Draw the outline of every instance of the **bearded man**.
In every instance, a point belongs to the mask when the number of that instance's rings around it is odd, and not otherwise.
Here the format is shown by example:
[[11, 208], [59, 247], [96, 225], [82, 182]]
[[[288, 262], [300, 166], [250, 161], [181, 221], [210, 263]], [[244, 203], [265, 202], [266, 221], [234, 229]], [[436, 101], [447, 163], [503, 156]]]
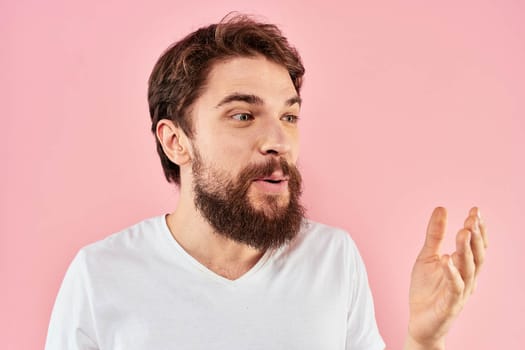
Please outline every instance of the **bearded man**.
[[[80, 250], [66, 274], [52, 314], [46, 349], [325, 349], [377, 350], [386, 347], [376, 325], [373, 302], [363, 261], [347, 232], [308, 220], [300, 202], [301, 177], [296, 165], [298, 154], [298, 126], [301, 103], [300, 92], [304, 71], [299, 55], [275, 25], [258, 22], [244, 16], [237, 16], [197, 30], [167, 49], [154, 67], [149, 83], [149, 107], [158, 151], [167, 180], [180, 186], [178, 207], [172, 213], [149, 219]], [[439, 248], [445, 229], [445, 210], [437, 207], [430, 220], [425, 244], [414, 266], [410, 294], [410, 318], [405, 349], [443, 349], [446, 332], [471, 292], [484, 257], [487, 230], [473, 207], [457, 236], [457, 251], [450, 255], [439, 255]]]

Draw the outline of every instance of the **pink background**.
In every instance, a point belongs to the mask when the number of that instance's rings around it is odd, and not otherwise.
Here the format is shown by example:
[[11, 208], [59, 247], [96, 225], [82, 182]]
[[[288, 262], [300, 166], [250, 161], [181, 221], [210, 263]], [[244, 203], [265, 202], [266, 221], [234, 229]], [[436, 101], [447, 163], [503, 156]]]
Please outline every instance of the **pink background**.
[[2, 116], [0, 189], [0, 266], [1, 270], [0, 329], [3, 349], [42, 349], [53, 302], [67, 266], [80, 247], [150, 216], [171, 211], [176, 205], [176, 190], [164, 181], [150, 132], [146, 98], [146, 81], [157, 57], [170, 43], [202, 25], [218, 20], [232, 9], [258, 14], [279, 25], [302, 53], [307, 72], [303, 95], [301, 166], [306, 184], [305, 200], [311, 218], [348, 229], [359, 246], [366, 263], [375, 299], [379, 327], [390, 349], [400, 349], [407, 326], [407, 298], [410, 269], [424, 237], [427, 219], [433, 207], [440, 204], [450, 209], [450, 224], [446, 250], [452, 249], [454, 235], [471, 205], [479, 205], [490, 228], [490, 245], [485, 266], [476, 291], [448, 337], [449, 349], [517, 349], [522, 347], [525, 308], [523, 247], [525, 243], [521, 222], [525, 205], [525, 104], [525, 7], [521, 1], [310, 1], [209, 1], [74, 1], [1, 1], [0, 6], [0, 109]]

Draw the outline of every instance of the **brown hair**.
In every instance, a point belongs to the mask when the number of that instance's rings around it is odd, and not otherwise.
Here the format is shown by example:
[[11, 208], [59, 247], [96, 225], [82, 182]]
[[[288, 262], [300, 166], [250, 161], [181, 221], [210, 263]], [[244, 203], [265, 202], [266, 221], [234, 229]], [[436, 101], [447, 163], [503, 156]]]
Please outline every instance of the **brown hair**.
[[[288, 42], [278, 27], [272, 24], [258, 22], [245, 15], [226, 16], [220, 23], [201, 28], [172, 45], [164, 52], [155, 65], [149, 79], [148, 96], [149, 110], [152, 122], [151, 130], [155, 134], [158, 122], [163, 119], [170, 119], [185, 132], [187, 136], [191, 138], [194, 132], [190, 115], [190, 108], [193, 103], [201, 94], [213, 64], [219, 61], [238, 56], [248, 57], [257, 55], [261, 55], [274, 62], [283, 65], [288, 71], [295, 88], [299, 94], [303, 77], [305, 71], [298, 52]], [[157, 151], [160, 157], [164, 173], [168, 182], [180, 183], [180, 170], [178, 165], [174, 163], [166, 156], [158, 139], [156, 138]]]

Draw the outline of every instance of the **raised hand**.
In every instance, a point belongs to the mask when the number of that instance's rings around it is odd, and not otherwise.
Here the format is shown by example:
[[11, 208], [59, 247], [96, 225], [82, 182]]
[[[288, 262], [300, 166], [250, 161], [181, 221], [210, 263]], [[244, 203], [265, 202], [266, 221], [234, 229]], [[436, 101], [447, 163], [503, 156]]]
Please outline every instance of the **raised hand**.
[[447, 216], [445, 208], [437, 207], [433, 212], [428, 225], [425, 243], [414, 265], [412, 273], [409, 298], [410, 310], [409, 331], [405, 349], [443, 349], [445, 337], [453, 321], [462, 309], [465, 303], [476, 287], [476, 278], [483, 263], [487, 246], [487, 233], [485, 225], [480, 216], [479, 209], [475, 207], [471, 209], [462, 229], [456, 235], [456, 251], [449, 255], [440, 253], [441, 244], [445, 235]]

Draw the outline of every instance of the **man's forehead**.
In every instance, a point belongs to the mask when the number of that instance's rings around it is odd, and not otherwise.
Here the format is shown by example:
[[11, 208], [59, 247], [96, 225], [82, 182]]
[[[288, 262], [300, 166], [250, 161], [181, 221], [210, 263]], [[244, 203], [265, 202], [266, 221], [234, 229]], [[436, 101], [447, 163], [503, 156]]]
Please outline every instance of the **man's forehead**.
[[261, 56], [253, 57], [237, 57], [215, 63], [210, 70], [206, 84], [205, 92], [209, 93], [216, 100], [215, 105], [225, 102], [229, 102], [237, 100], [243, 100], [249, 103], [264, 103], [266, 99], [274, 99], [279, 98], [284, 103], [288, 103], [289, 99], [294, 99], [294, 102], [300, 102], [300, 99], [287, 69], [283, 66], [267, 59]]

